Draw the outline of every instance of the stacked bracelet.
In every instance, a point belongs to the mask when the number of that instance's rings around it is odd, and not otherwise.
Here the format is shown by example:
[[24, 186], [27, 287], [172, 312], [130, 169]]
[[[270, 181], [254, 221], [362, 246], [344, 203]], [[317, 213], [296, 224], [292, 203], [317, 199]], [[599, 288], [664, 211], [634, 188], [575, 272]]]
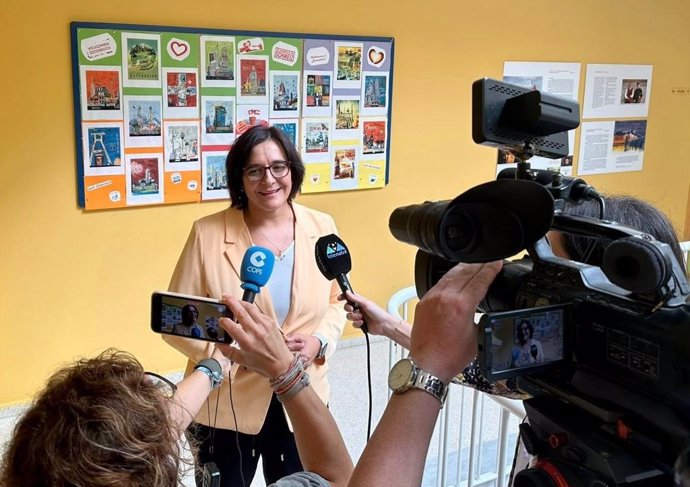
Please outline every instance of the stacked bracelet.
[[270, 380], [270, 384], [274, 391], [278, 400], [282, 402], [294, 396], [309, 384], [309, 376], [304, 370], [304, 360], [300, 355], [296, 355], [286, 372], [279, 376]]

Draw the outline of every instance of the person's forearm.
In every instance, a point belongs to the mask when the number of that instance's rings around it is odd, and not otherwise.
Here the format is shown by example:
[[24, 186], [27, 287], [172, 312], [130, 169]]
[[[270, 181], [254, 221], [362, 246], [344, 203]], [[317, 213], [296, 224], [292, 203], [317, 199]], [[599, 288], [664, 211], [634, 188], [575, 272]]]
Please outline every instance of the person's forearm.
[[[348, 487], [369, 487], [377, 485], [389, 485], [399, 487], [418, 487], [421, 483], [427, 451], [441, 405], [439, 401], [425, 391], [415, 389], [401, 394], [394, 394], [389, 402], [382, 418], [358, 462]], [[429, 413], [435, 410], [435, 414]]]
[[171, 417], [176, 424], [181, 434], [186, 429], [197, 414], [211, 392], [211, 383], [208, 376], [202, 372], [195, 371], [177, 384], [177, 388], [173, 398], [171, 409]]
[[353, 469], [353, 465], [341, 434], [330, 412], [311, 387], [307, 386], [297, 394], [283, 403], [292, 423], [300, 459], [306, 471], [315, 472], [327, 480], [334, 487], [342, 487], [346, 486]]
[[388, 338], [392, 340], [399, 345], [408, 350], [410, 349], [411, 325], [405, 321], [401, 319], [393, 322], [387, 332]]

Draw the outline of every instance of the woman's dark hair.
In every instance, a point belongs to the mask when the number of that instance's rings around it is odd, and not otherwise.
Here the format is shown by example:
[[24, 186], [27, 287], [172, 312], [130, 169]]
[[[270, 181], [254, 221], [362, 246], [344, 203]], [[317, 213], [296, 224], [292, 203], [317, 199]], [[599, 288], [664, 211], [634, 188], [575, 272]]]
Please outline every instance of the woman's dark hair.
[[[652, 235], [656, 240], [668, 244], [685, 271], [684, 254], [680, 247], [679, 240], [672, 224], [666, 215], [647, 202], [634, 197], [618, 196], [605, 196], [605, 210], [604, 219], [617, 222], [624, 225]], [[571, 260], [582, 262], [593, 239], [564, 233], [562, 237], [563, 247]], [[562, 213], [572, 215], [598, 218], [600, 214], [600, 206], [596, 201], [588, 200], [578, 205], [567, 202]], [[601, 267], [604, 252], [608, 242], [596, 241], [585, 263]]]
[[95, 358], [79, 360], [55, 373], [17, 424], [4, 456], [0, 473], [0, 484], [4, 487], [45, 486], [58, 487], [78, 486], [87, 487], [118, 486], [137, 487], [173, 487], [179, 485], [179, 468], [184, 462], [179, 441], [180, 432], [169, 414], [173, 399], [165, 396], [160, 385], [151, 380], [137, 360], [130, 353], [108, 350]]
[[248, 200], [243, 187], [243, 173], [254, 147], [269, 140], [275, 141], [283, 150], [290, 165], [290, 175], [292, 182], [292, 186], [288, 201], [292, 201], [300, 190], [304, 178], [305, 168], [298, 150], [282, 130], [272, 126], [264, 126], [258, 125], [251, 128], [237, 138], [226, 158], [226, 170], [231, 201], [231, 207], [239, 209], [247, 209]]
[[526, 338], [532, 338], [534, 334], [534, 330], [533, 326], [530, 321], [526, 319], [522, 319], [519, 323], [517, 330], [518, 339], [521, 345], [525, 344], [527, 340], [525, 338], [523, 334], [522, 329], [523, 324], [526, 324], [530, 335]]
[[195, 312], [198, 318], [199, 313], [197, 307], [192, 304], [187, 304], [182, 307], [181, 311], [182, 323], [188, 325], [192, 325], [196, 321], [193, 315]]

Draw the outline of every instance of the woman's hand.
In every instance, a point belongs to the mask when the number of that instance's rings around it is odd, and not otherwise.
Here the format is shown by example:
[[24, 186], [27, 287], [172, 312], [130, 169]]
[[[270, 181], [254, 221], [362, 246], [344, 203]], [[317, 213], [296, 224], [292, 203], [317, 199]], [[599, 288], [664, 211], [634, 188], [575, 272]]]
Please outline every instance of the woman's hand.
[[307, 362], [309, 364], [316, 358], [321, 346], [321, 342], [315, 337], [306, 335], [299, 333], [293, 334], [285, 337], [285, 342], [289, 350], [302, 356]]
[[[346, 318], [352, 321], [354, 326], [358, 328], [366, 321], [369, 333], [373, 335], [379, 335], [384, 336], [392, 340], [406, 348], [409, 348], [409, 338], [411, 331], [410, 325], [402, 320], [396, 318], [374, 302], [362, 296], [346, 290], [346, 293], [339, 296], [338, 299], [342, 301], [347, 301], [344, 308], [347, 312]], [[351, 303], [358, 304], [359, 309], [356, 311]]]
[[242, 302], [229, 295], [223, 295], [223, 302], [229, 306], [237, 322], [224, 317], [219, 320], [221, 326], [226, 330], [239, 346], [239, 348], [226, 345], [218, 346], [226, 355], [229, 359], [255, 371], [269, 378], [274, 378], [284, 373], [290, 365], [294, 357], [285, 342], [282, 334], [272, 319], [265, 315], [253, 304]]

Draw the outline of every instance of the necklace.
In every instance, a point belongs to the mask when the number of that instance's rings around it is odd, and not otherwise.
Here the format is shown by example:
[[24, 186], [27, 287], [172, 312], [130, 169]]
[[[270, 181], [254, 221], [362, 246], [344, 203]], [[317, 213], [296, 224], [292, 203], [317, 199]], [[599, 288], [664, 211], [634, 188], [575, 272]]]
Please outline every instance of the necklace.
[[279, 246], [266, 233], [262, 231], [260, 227], [254, 225], [254, 229], [258, 231], [277, 251], [276, 259], [280, 260], [284, 260], [285, 256], [284, 252], [289, 248], [292, 240], [290, 238], [290, 232], [293, 222], [291, 218], [291, 225], [289, 225], [282, 240], [283, 244]]

